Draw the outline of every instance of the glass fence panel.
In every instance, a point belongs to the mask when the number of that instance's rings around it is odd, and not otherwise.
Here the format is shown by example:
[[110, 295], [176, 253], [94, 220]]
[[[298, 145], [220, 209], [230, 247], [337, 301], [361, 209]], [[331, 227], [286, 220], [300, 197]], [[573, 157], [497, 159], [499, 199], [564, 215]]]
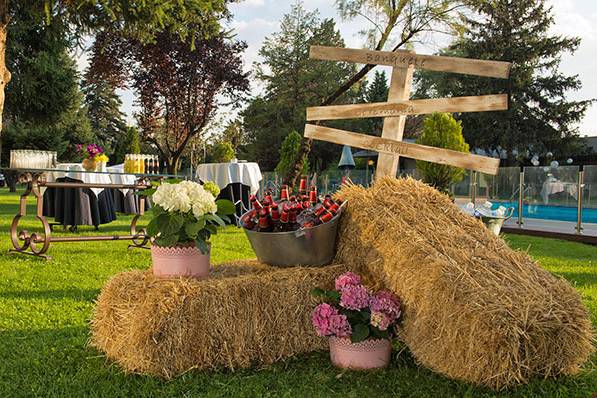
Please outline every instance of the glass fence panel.
[[584, 167], [584, 182], [582, 208], [583, 206], [582, 217], [583, 223], [597, 223], [597, 165], [588, 165]]
[[577, 222], [578, 176], [579, 166], [565, 166], [553, 167], [545, 166], [543, 167], [525, 167], [525, 184], [523, 194], [524, 207], [523, 212], [523, 217]]
[[518, 207], [520, 175], [520, 167], [500, 167], [497, 175], [478, 173], [478, 179], [476, 201], [476, 205], [480, 205], [487, 201], [493, 203], [494, 210], [500, 206], [508, 208], [512, 207], [515, 209], [513, 216], [518, 217]]
[[459, 182], [452, 185], [450, 189], [454, 198], [458, 203], [463, 202], [469, 202], [471, 197], [471, 178], [472, 172], [466, 169], [464, 178]]

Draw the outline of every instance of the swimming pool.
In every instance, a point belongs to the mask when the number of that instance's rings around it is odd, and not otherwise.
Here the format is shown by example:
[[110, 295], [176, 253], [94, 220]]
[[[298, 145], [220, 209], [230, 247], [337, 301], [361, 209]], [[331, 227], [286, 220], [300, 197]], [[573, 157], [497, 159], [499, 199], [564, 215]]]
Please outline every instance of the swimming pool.
[[[577, 208], [575, 207], [549, 205], [535, 204], [524, 204], [523, 209], [523, 218], [532, 218], [553, 220], [577, 222]], [[582, 223], [597, 223], [597, 209], [593, 208], [583, 208], [582, 215]], [[500, 206], [513, 207], [515, 208], [513, 217], [518, 217], [518, 202], [497, 202], [493, 202], [493, 209], [495, 209]]]

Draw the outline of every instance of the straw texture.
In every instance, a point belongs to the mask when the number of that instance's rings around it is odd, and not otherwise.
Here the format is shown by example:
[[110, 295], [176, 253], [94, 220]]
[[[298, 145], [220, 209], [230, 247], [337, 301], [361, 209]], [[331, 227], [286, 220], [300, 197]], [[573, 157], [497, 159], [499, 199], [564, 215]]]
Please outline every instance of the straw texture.
[[510, 249], [503, 240], [491, 234], [480, 221], [464, 214], [443, 194], [417, 180], [385, 178], [368, 189], [358, 186], [345, 186], [336, 195], [350, 203], [341, 221], [336, 262], [345, 264], [365, 275], [368, 283], [393, 290], [403, 301], [405, 307], [400, 336], [420, 363], [446, 376], [498, 389], [525, 382], [534, 376], [546, 377], [573, 373], [591, 356], [593, 334], [589, 315], [577, 291], [566, 281], [542, 269], [524, 253]]
[[156, 279], [150, 272], [136, 271], [122, 273], [115, 276], [106, 284], [98, 298], [91, 326], [92, 334], [90, 344], [105, 352], [108, 358], [114, 360], [127, 372], [145, 373], [170, 378], [194, 368], [227, 368], [232, 369], [266, 364], [301, 353], [327, 348], [327, 341], [316, 336], [309, 317], [315, 303], [310, 301], [309, 290], [316, 286], [332, 286], [334, 278], [345, 270], [344, 266], [338, 265], [321, 268], [297, 268], [283, 269], [271, 267], [252, 261], [240, 261], [214, 267], [208, 280], [180, 279], [164, 280]]

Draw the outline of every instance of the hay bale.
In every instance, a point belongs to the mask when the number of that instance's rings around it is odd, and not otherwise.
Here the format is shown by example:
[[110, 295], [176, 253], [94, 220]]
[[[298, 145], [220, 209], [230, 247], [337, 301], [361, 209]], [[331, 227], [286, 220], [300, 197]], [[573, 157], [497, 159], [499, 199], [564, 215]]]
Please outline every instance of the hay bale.
[[579, 294], [568, 282], [542, 269], [526, 254], [510, 249], [503, 240], [491, 234], [481, 222], [462, 213], [447, 196], [420, 182], [410, 179], [385, 178], [368, 190], [357, 185], [341, 188], [337, 196], [350, 202], [341, 222], [336, 260], [364, 273], [368, 282], [390, 288], [404, 301], [405, 307], [401, 337], [421, 364], [447, 376], [499, 389], [515, 384], [527, 382], [533, 376], [545, 377], [574, 373], [593, 351], [591, 321]]
[[309, 290], [316, 286], [332, 286], [334, 278], [345, 270], [339, 265], [322, 268], [299, 268], [283, 269], [271, 267], [252, 261], [240, 261], [233, 264], [225, 264], [214, 267], [211, 278], [202, 281], [189, 279], [159, 280], [151, 272], [135, 271], [118, 274], [105, 285], [98, 298], [92, 323], [90, 344], [105, 352], [108, 358], [114, 360], [127, 372], [145, 373], [170, 378], [194, 368], [227, 368], [232, 369], [266, 364], [301, 353], [325, 348], [326, 341], [316, 336], [310, 320], [310, 315], [314, 305], [310, 305]]

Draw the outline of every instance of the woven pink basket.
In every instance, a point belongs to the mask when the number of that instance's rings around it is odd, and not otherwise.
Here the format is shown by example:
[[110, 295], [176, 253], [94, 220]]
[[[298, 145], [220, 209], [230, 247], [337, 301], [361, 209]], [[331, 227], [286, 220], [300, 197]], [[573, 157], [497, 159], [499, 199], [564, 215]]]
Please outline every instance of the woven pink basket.
[[370, 339], [357, 343], [352, 343], [350, 338], [329, 337], [330, 357], [333, 364], [339, 368], [356, 369], [369, 369], [386, 368], [389, 364], [392, 347], [390, 339]]
[[207, 254], [202, 254], [193, 242], [185, 245], [170, 247], [159, 247], [154, 244], [151, 246], [152, 262], [152, 271], [155, 276], [163, 278], [190, 277], [197, 278], [205, 278], [209, 275], [210, 261], [210, 249]]

